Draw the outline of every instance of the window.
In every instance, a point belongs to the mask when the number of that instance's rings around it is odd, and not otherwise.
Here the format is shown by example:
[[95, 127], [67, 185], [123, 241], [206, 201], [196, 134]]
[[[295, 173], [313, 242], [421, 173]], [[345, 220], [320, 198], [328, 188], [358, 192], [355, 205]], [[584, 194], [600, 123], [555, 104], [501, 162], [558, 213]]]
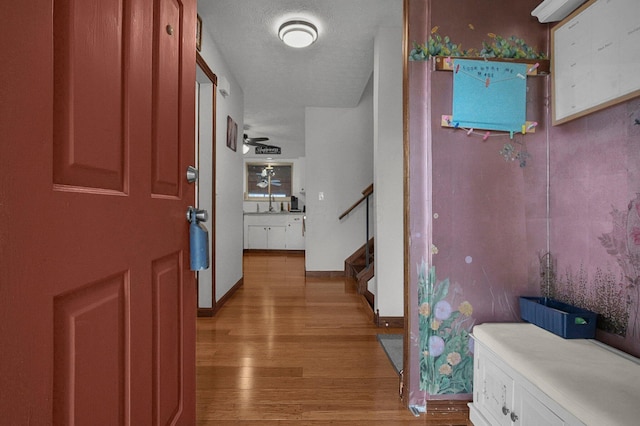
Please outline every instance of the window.
[[271, 163], [261, 162], [259, 163], [247, 163], [246, 172], [246, 178], [247, 186], [246, 199], [255, 200], [268, 200], [270, 193], [274, 200], [287, 201], [292, 194], [293, 163]]

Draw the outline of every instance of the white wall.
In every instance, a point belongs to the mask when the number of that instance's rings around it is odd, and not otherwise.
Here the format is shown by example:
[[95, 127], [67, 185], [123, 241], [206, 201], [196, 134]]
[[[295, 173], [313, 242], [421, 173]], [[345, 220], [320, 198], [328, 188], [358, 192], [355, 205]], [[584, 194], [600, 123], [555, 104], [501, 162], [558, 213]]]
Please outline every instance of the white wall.
[[[215, 198], [216, 203], [215, 250], [215, 266], [216, 301], [224, 296], [243, 276], [242, 264], [243, 246], [243, 195], [243, 182], [242, 134], [244, 110], [244, 93], [228, 70], [225, 62], [206, 29], [203, 29], [201, 55], [218, 78], [225, 77], [230, 83], [230, 95], [226, 98], [217, 92], [216, 129], [216, 166], [214, 172], [216, 177]], [[226, 146], [227, 116], [231, 116], [238, 125], [237, 152], [233, 151]], [[199, 307], [211, 307], [211, 292], [206, 299], [206, 291], [200, 290], [203, 297], [199, 302]], [[211, 230], [211, 221], [206, 226]], [[200, 187], [200, 192], [208, 189]]]
[[381, 316], [391, 316], [400, 317], [404, 315], [404, 288], [403, 275], [404, 271], [403, 216], [403, 135], [402, 112], [402, 29], [400, 22], [397, 27], [384, 27], [379, 29], [374, 44], [374, 86], [373, 90], [374, 120], [374, 203], [376, 207], [375, 222], [375, 287], [372, 292], [376, 295], [375, 302]]
[[[373, 182], [373, 84], [370, 79], [357, 108], [322, 108], [306, 107], [305, 128], [306, 178], [306, 271], [342, 271], [344, 267], [344, 260], [366, 241], [366, 221], [364, 204], [339, 222], [338, 217], [362, 196], [361, 192]], [[319, 192], [324, 193], [324, 200], [319, 200]]]
[[[211, 119], [213, 111], [213, 93], [214, 87], [208, 76], [197, 66], [196, 71], [196, 109], [197, 113], [196, 136], [198, 140], [198, 147], [196, 163], [199, 171], [199, 178], [197, 183], [198, 191], [197, 207], [205, 210], [211, 214], [212, 210], [212, 192], [211, 187], [213, 168], [212, 159], [213, 123]], [[206, 270], [198, 272], [198, 306], [202, 308], [212, 308], [212, 275], [214, 268], [210, 267]], [[209, 245], [209, 252], [212, 253], [213, 245], [211, 220], [204, 224], [210, 232]]]

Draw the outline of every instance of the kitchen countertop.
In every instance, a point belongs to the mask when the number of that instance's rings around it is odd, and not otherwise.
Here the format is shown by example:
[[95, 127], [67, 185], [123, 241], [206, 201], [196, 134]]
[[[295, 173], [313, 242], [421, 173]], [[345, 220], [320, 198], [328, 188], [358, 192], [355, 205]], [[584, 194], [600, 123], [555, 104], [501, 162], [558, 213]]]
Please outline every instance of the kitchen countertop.
[[259, 212], [244, 212], [244, 215], [283, 215], [290, 214], [294, 215], [303, 214], [305, 213], [301, 211], [278, 211], [270, 212], [266, 211], [263, 211]]

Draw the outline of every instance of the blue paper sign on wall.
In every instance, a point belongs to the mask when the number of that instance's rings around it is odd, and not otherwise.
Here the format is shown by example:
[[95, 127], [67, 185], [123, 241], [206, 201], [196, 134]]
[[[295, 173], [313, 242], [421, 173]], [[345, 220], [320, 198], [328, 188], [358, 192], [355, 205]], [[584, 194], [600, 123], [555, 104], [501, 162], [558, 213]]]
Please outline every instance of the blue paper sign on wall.
[[527, 64], [478, 60], [454, 59], [453, 68], [454, 77], [453, 86], [453, 108], [452, 121], [460, 127], [479, 129], [507, 131], [520, 131], [526, 123], [526, 86]]

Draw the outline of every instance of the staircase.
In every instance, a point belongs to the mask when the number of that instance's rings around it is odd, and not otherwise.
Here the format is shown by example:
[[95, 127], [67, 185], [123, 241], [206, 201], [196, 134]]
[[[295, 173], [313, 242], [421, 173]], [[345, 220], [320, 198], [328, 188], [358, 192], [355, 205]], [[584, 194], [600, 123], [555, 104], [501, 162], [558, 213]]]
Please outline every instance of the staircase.
[[339, 217], [340, 221], [363, 202], [366, 204], [366, 235], [365, 244], [346, 259], [344, 269], [346, 278], [355, 282], [356, 290], [366, 301], [373, 314], [374, 310], [374, 295], [368, 290], [367, 285], [368, 281], [374, 276], [374, 264], [373, 260], [374, 254], [374, 238], [369, 238], [369, 198], [373, 193], [373, 183], [362, 191], [362, 197], [341, 215]]
[[[371, 238], [368, 242], [353, 253], [350, 257], [345, 260], [344, 267], [345, 277], [353, 281], [355, 285], [357, 293], [363, 296], [373, 313], [374, 307], [374, 295], [368, 290], [367, 285], [368, 281], [374, 276], [374, 238]], [[369, 260], [367, 263], [367, 251], [369, 256]]]
[[[405, 328], [404, 316], [392, 317], [381, 317], [379, 310], [376, 309], [375, 296], [368, 288], [368, 283], [374, 276], [374, 236], [370, 236], [369, 223], [370, 225], [370, 202], [369, 198], [373, 193], [373, 183], [362, 191], [362, 197], [340, 216], [339, 221], [351, 213], [354, 209], [359, 208], [361, 204], [365, 204], [366, 212], [366, 219], [364, 244], [346, 259], [344, 263], [344, 274], [347, 282], [352, 283], [356, 292], [361, 296], [361, 300], [365, 310], [369, 313], [373, 323], [380, 327]], [[379, 281], [375, 287], [379, 287], [381, 283]], [[356, 223], [360, 224], [363, 222], [359, 221]]]

